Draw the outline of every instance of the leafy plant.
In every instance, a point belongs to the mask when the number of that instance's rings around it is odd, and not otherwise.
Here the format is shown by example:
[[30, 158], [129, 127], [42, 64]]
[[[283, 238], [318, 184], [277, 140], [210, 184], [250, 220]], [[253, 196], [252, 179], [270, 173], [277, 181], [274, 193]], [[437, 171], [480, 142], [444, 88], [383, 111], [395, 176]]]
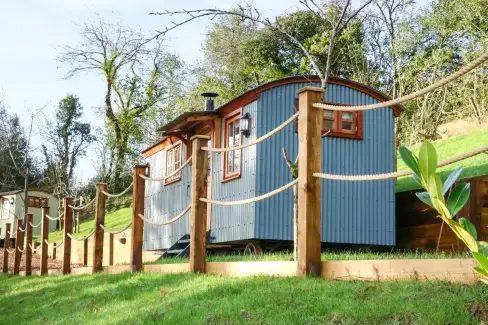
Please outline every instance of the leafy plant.
[[456, 216], [469, 199], [470, 191], [470, 185], [466, 183], [462, 183], [457, 185], [446, 195], [461, 174], [462, 168], [455, 169], [449, 176], [444, 183], [436, 173], [437, 161], [437, 154], [433, 145], [429, 142], [424, 142], [420, 149], [418, 157], [402, 145], [399, 149], [399, 153], [403, 161], [413, 172], [413, 178], [427, 191], [416, 194], [419, 199], [426, 204], [432, 207], [439, 213], [439, 217], [448, 225], [460, 240], [462, 240], [473, 256], [480, 265], [473, 269], [482, 276], [480, 280], [488, 284], [488, 243], [483, 241], [477, 241], [477, 234], [476, 227], [468, 220], [464, 218], [457, 218]]

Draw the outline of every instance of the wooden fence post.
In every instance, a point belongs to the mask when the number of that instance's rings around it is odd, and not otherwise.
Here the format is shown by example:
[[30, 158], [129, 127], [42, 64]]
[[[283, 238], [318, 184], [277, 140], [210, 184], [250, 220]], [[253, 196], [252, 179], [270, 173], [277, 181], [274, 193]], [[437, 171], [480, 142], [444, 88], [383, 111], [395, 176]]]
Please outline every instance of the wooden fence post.
[[323, 114], [321, 110], [313, 107], [312, 104], [322, 102], [323, 89], [314, 87], [304, 87], [298, 91], [299, 101], [298, 134], [299, 143], [298, 148], [298, 226], [297, 271], [297, 276], [304, 277], [309, 275], [314, 276], [320, 276], [321, 269], [321, 179], [313, 176], [313, 173], [321, 172], [321, 122]]
[[26, 276], [30, 276], [32, 273], [32, 248], [31, 250], [32, 242], [32, 230], [33, 214], [29, 213], [25, 216], [27, 216], [26, 221], [27, 221], [25, 235], [26, 242], [25, 247], [25, 272]]
[[103, 255], [104, 235], [104, 231], [99, 225], [104, 225], [105, 213], [106, 201], [106, 197], [101, 191], [107, 191], [107, 183], [99, 183], [95, 185], [97, 189], [96, 194], [95, 219], [94, 229], [94, 233], [93, 237], [94, 239], [93, 252], [93, 273], [103, 271]]
[[23, 253], [19, 251], [20, 248], [21, 250], [24, 243], [24, 234], [20, 229], [24, 228], [23, 227], [23, 221], [21, 220], [17, 220], [16, 233], [16, 247], [14, 263], [14, 270], [13, 274], [18, 275], [20, 270], [20, 265], [22, 254]]
[[83, 264], [84, 266], [88, 266], [88, 238], [87, 238], [82, 242], [84, 243], [83, 258]]
[[139, 175], [144, 175], [146, 171], [149, 175], [149, 165], [138, 165], [134, 168], [133, 181], [133, 204], [132, 223], [131, 246], [131, 264], [133, 272], [142, 270], [143, 265], [142, 252], [144, 223], [142, 219], [138, 217], [139, 214], [144, 215], [145, 182]]
[[114, 265], [114, 235], [113, 233], [109, 233], [109, 265], [112, 266]]
[[67, 234], [73, 235], [73, 211], [71, 207], [70, 207], [73, 203], [73, 199], [69, 197], [63, 198], [64, 210], [64, 237], [63, 248], [64, 252], [63, 255], [62, 274], [69, 274], [71, 271], [71, 239]]
[[[49, 215], [50, 207], [45, 207], [40, 208], [42, 209], [42, 213], [41, 244], [41, 252], [40, 271], [40, 275], [47, 275], [48, 273], [48, 250], [49, 248], [47, 243], [46, 245], [46, 241], [48, 241], [49, 233], [49, 220], [46, 215]], [[54, 255], [53, 258], [55, 258]]]
[[206, 146], [210, 137], [200, 135], [196, 135], [190, 138], [192, 142], [192, 176], [191, 199], [191, 223], [190, 246], [190, 271], [196, 273], [205, 273], [206, 265], [206, 245], [207, 203], [200, 201], [200, 198], [207, 198], [207, 180], [208, 158], [208, 153], [200, 148]]
[[8, 267], [9, 255], [8, 251], [10, 248], [10, 235], [11, 225], [10, 223], [6, 223], [6, 230], [4, 240], [4, 244], [3, 269], [3, 273], [8, 273]]

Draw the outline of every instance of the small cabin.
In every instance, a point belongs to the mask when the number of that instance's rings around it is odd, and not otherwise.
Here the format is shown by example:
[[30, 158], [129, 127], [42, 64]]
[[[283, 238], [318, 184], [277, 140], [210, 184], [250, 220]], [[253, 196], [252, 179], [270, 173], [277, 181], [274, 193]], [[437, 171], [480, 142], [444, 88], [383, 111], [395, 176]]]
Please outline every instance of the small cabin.
[[[298, 106], [297, 91], [306, 86], [320, 87], [320, 79], [315, 76], [295, 76], [267, 83], [250, 90], [214, 110], [212, 93], [203, 94], [207, 97], [204, 111], [188, 112], [181, 115], [161, 128], [162, 140], [142, 152], [150, 168], [150, 177], [160, 178], [170, 174], [191, 156], [190, 138], [197, 134], [210, 136], [209, 147], [230, 147], [246, 143], [262, 136], [274, 129], [296, 113]], [[350, 245], [395, 246], [395, 179], [376, 181], [353, 182], [329, 180], [322, 180], [322, 242], [326, 245]], [[395, 118], [402, 110], [401, 105], [389, 108], [360, 112], [323, 111], [322, 172], [334, 174], [374, 174], [394, 171], [396, 167], [396, 153]], [[292, 181], [291, 173], [282, 156], [282, 148], [286, 149], [292, 160], [297, 155], [298, 145], [297, 125], [292, 123], [269, 139], [254, 146], [230, 152], [209, 154], [208, 187], [208, 197], [215, 200], [226, 201], [242, 200], [265, 194]], [[290, 189], [265, 200], [243, 205], [227, 206], [209, 205], [207, 211], [207, 239], [209, 244], [238, 244], [256, 240], [271, 242], [293, 241], [293, 193]], [[185, 167], [180, 173], [164, 182], [146, 182], [145, 205], [145, 216], [159, 222], [167, 221], [182, 212], [190, 203], [191, 168]], [[363, 105], [386, 101], [389, 97], [365, 85], [349, 80], [331, 77], [322, 101], [342, 105]], [[168, 249], [179, 239], [190, 234], [190, 213], [170, 225], [161, 227], [149, 224], [144, 225], [144, 250]], [[240, 125], [247, 125], [246, 130]]]
[[[24, 190], [15, 190], [17, 191], [4, 192], [0, 192], [0, 238], [5, 238], [6, 224], [11, 223], [11, 238], [15, 238], [16, 234], [15, 230], [17, 225], [18, 219], [23, 220], [24, 214]], [[33, 214], [33, 224], [36, 225], [40, 223], [42, 219], [42, 215], [41, 206], [47, 206], [51, 207], [49, 215], [54, 218], [58, 216], [58, 199], [52, 195], [43, 191], [33, 190], [28, 192], [28, 212]], [[33, 228], [33, 236], [41, 236], [41, 226]], [[53, 232], [56, 228], [56, 221], [49, 220], [49, 230]]]

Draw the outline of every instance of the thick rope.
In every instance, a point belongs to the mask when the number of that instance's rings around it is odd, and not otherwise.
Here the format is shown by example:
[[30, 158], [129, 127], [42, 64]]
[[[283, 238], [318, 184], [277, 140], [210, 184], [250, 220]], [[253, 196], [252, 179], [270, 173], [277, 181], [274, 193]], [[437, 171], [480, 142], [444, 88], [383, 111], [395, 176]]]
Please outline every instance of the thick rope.
[[42, 224], [42, 220], [38, 223], [40, 224], [34, 225], [33, 226], [32, 222], [29, 222], [29, 224], [32, 228], [36, 228], [40, 226]]
[[29, 244], [29, 247], [33, 253], [37, 252], [42, 246], [40, 246], [36, 249], [33, 248], [31, 244]]
[[95, 231], [95, 230], [94, 228], [91, 232], [83, 237], [79, 238], [73, 236], [72, 234], [68, 233], [67, 232], [67, 236], [71, 238], [72, 240], [79, 241], [83, 241], [87, 239], [93, 235]]
[[133, 181], [124, 191], [118, 194], [111, 194], [107, 192], [102, 190], [101, 192], [108, 197], [115, 198], [119, 197], [125, 194], [132, 188], [133, 184]]
[[123, 228], [119, 230], [108, 230], [105, 226], [100, 224], [99, 226], [106, 232], [112, 234], [117, 234], [121, 233], [125, 231], [132, 225], [132, 220], [130, 223]]
[[62, 214], [55, 218], [51, 217], [50, 216], [46, 214], [45, 217], [49, 219], [50, 220], [54, 221], [59, 220], [62, 216]]
[[165, 180], [169, 179], [177, 174], [192, 161], [192, 157], [190, 157], [177, 169], [168, 175], [161, 178], [152, 178], [139, 173], [139, 176], [145, 180], [150, 181], [165, 181]]
[[44, 240], [44, 241], [48, 246], [52, 246], [54, 248], [58, 248], [65, 242], [63, 241], [62, 241], [57, 245], [49, 243], [47, 240]]
[[18, 231], [19, 230], [23, 233], [25, 233], [26, 229], [27, 228], [23, 229], [20, 227], [18, 227]]
[[168, 221], [159, 223], [157, 222], [152, 221], [148, 219], [144, 218], [144, 216], [140, 214], [138, 214], [139, 218], [141, 218], [143, 221], [153, 225], [160, 226], [168, 225], [169, 224], [173, 223], [182, 217], [190, 210], [191, 206], [191, 204], [184, 210], [183, 210], [180, 214], [173, 218]]
[[6, 251], [10, 254], [14, 254], [16, 250], [15, 248], [13, 249], [6, 249]]
[[7, 231], [8, 234], [11, 238], [12, 236], [12, 235], [10, 231]]
[[380, 108], [390, 107], [421, 96], [445, 85], [457, 79], [483, 63], [488, 60], [488, 53], [485, 53], [475, 60], [469, 63], [454, 73], [448, 76], [429, 86], [407, 95], [391, 100], [379, 103], [367, 105], [349, 106], [342, 106], [319, 103], [314, 103], [312, 106], [316, 108], [327, 110], [354, 111], [363, 111], [375, 109]]
[[21, 253], [22, 253], [26, 250], [25, 249], [21, 249], [18, 247], [15, 248]]
[[[410, 170], [402, 170], [404, 171], [385, 173], [381, 174], [367, 175], [340, 175], [336, 174], [316, 173], [313, 174], [314, 177], [333, 180], [354, 181], [384, 180], [385, 179], [395, 178], [412, 175], [414, 173]], [[488, 145], [486, 145], [469, 152], [464, 153], [457, 155], [451, 157], [438, 163], [438, 168], [469, 158], [484, 152], [488, 150]]]
[[218, 201], [209, 199], [201, 198], [200, 197], [200, 201], [213, 204], [227, 206], [237, 205], [250, 203], [265, 199], [266, 199], [283, 191], [289, 188], [298, 183], [297, 179], [279, 188], [260, 196], [245, 200], [237, 201]]
[[257, 144], [269, 138], [280, 131], [295, 120], [298, 117], [299, 113], [296, 113], [292, 116], [282, 124], [268, 133], [259, 138], [242, 145], [224, 148], [218, 148], [202, 147], [202, 150], [210, 152], [220, 152], [218, 153], [233, 151], [243, 149]]
[[71, 205], [68, 205], [71, 209], [76, 211], [85, 209], [86, 208], [90, 206], [95, 202], [96, 198], [97, 197], [93, 198], [90, 202], [83, 206], [76, 207]]

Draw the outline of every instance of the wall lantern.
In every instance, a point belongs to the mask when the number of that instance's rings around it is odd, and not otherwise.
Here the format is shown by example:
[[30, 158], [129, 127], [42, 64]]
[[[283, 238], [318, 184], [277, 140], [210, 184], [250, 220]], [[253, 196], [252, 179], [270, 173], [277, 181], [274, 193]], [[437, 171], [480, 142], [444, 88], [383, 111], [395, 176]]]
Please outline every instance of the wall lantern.
[[250, 135], [250, 123], [251, 115], [248, 113], [246, 113], [241, 117], [240, 122], [240, 126], [241, 134], [242, 134], [247, 137], [251, 136]]
[[15, 202], [15, 201], [14, 197], [11, 197], [10, 199], [10, 203], [12, 206]]

